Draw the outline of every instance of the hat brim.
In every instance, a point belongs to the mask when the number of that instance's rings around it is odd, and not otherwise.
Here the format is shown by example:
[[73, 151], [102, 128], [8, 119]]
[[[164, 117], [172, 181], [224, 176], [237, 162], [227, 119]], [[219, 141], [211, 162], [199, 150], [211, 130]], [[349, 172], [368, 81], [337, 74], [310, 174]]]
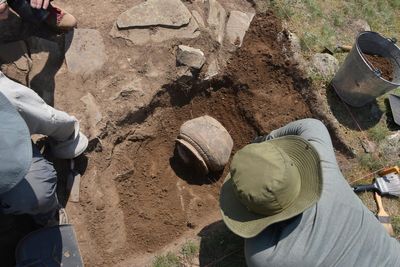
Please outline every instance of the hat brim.
[[318, 154], [311, 144], [299, 136], [287, 136], [266, 141], [272, 142], [286, 153], [293, 161], [299, 171], [301, 182], [300, 192], [296, 200], [293, 201], [292, 205], [281, 212], [271, 216], [267, 216], [251, 212], [240, 202], [235, 193], [232, 180], [229, 173], [226, 177], [220, 193], [220, 206], [223, 220], [229, 229], [236, 234], [244, 238], [250, 238], [257, 235], [270, 225], [282, 221], [289, 219], [303, 212], [317, 202], [321, 195], [322, 189], [322, 173]]

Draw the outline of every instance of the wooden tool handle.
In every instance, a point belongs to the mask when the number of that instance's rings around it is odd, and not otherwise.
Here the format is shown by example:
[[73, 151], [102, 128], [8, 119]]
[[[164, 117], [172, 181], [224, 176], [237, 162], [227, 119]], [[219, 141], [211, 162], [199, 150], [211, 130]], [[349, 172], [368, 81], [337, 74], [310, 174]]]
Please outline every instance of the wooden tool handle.
[[382, 199], [380, 195], [376, 192], [374, 194], [375, 199], [378, 209], [378, 216], [389, 216], [389, 215], [384, 209]]

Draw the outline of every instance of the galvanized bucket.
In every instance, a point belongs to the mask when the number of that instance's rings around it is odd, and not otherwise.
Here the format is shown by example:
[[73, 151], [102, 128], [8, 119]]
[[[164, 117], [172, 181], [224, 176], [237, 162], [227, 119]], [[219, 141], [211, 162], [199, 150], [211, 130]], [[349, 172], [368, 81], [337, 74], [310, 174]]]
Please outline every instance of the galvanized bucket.
[[[378, 33], [367, 31], [359, 34], [356, 39], [356, 43], [346, 58], [344, 62], [336, 74], [331, 83], [340, 98], [348, 104], [355, 107], [360, 107], [372, 101], [379, 96], [387, 92], [400, 86], [400, 50], [393, 40], [385, 38]], [[380, 73], [373, 69], [362, 55], [362, 53], [381, 56], [389, 59], [392, 65], [393, 73], [393, 78], [391, 82], [381, 77]]]

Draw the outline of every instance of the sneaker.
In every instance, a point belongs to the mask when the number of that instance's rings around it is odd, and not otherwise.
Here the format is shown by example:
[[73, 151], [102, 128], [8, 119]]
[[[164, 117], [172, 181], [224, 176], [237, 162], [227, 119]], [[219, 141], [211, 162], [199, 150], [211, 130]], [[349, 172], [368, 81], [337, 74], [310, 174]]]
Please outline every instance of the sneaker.
[[61, 225], [68, 224], [69, 222], [68, 217], [66, 211], [63, 207], [60, 206], [52, 218], [48, 220], [46, 224], [42, 225], [45, 227], [49, 227], [57, 225]]
[[68, 31], [74, 28], [76, 28], [77, 24], [77, 21], [74, 16], [73, 16], [64, 10], [53, 5], [54, 4], [49, 4], [47, 11], [50, 13], [45, 21], [46, 24], [53, 28], [57, 30], [64, 31]]

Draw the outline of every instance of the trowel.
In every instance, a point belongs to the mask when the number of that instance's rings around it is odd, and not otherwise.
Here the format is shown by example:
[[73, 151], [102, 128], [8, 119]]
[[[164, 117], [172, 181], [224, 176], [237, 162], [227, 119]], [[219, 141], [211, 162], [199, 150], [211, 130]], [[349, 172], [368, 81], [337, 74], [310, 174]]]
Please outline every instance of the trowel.
[[349, 51], [353, 48], [352, 47], [351, 45], [342, 45], [338, 44], [338, 45], [330, 47], [326, 46], [325, 46], [323, 51], [321, 52], [323, 53], [327, 53], [331, 55], [336, 54], [334, 53], [338, 53], [351, 52]]

